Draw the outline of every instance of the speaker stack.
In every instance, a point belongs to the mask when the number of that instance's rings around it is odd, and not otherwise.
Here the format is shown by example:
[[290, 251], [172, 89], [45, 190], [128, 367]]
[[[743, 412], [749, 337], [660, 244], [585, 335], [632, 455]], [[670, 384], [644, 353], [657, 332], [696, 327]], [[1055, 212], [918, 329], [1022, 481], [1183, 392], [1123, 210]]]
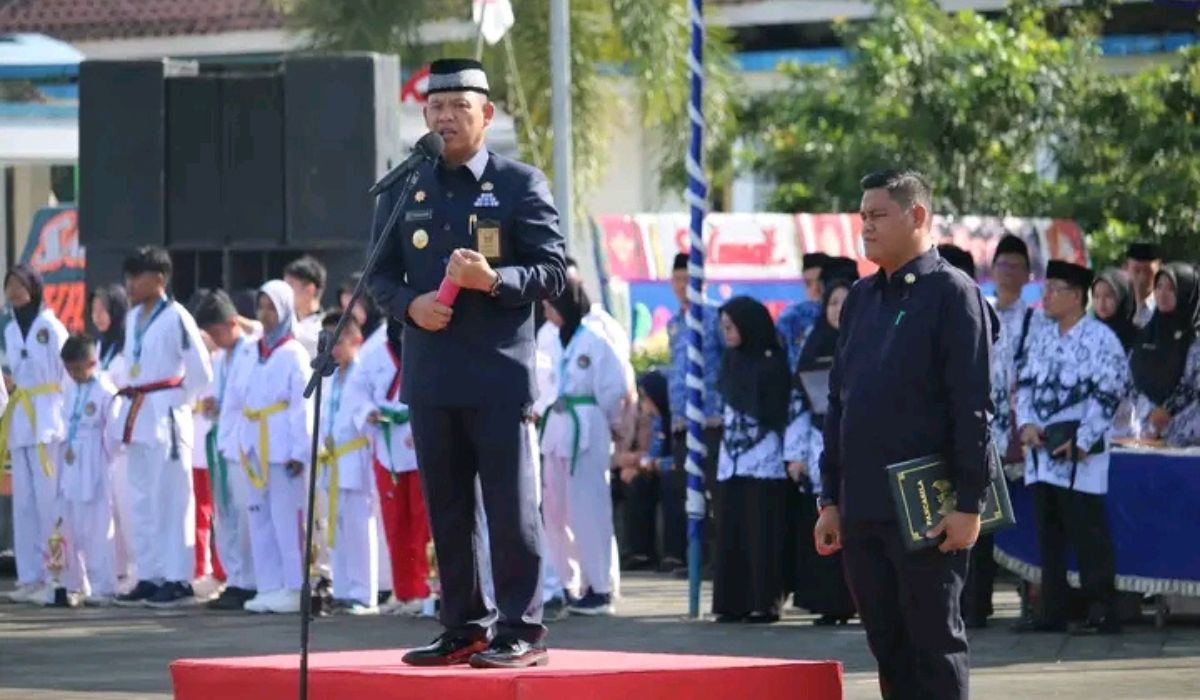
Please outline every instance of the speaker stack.
[[394, 56], [360, 53], [292, 56], [269, 63], [204, 63], [171, 61], [85, 61], [80, 71], [80, 233], [88, 254], [87, 287], [119, 281], [121, 261], [134, 247], [150, 244], [168, 247], [175, 265], [173, 292], [185, 302], [196, 288], [246, 289], [279, 275], [288, 261], [309, 252], [325, 263], [330, 277], [325, 302], [334, 302], [333, 289], [364, 261], [374, 204], [366, 189], [402, 157], [399, 133], [399, 63]]

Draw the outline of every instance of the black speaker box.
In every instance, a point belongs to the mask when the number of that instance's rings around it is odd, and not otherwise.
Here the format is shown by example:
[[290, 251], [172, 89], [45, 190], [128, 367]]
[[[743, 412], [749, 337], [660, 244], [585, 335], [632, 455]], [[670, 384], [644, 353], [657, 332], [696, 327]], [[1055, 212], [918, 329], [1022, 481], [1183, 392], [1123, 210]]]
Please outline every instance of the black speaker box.
[[284, 147], [287, 237], [289, 247], [323, 247], [333, 241], [367, 241], [374, 203], [366, 190], [400, 160], [399, 115], [399, 65], [396, 57], [374, 54], [291, 56], [284, 61], [284, 109], [286, 116]]
[[153, 61], [84, 61], [80, 69], [79, 165], [81, 177], [79, 197], [80, 231], [83, 244], [118, 241], [130, 247], [149, 244], [163, 245], [165, 241], [166, 206], [165, 185], [166, 149], [165, 111], [166, 99], [165, 78], [196, 74], [196, 63], [165, 60]]

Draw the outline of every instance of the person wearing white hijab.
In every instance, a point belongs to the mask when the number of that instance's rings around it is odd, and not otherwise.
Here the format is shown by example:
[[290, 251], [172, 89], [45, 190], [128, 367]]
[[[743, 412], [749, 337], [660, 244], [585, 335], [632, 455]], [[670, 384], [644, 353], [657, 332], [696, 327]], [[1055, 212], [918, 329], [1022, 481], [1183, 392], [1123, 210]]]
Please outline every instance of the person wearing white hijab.
[[294, 303], [292, 290], [283, 280], [271, 280], [259, 289], [256, 312], [265, 332], [258, 342], [255, 365], [238, 386], [227, 388], [225, 410], [242, 418], [238, 431], [239, 466], [249, 484], [248, 513], [257, 595], [243, 606], [248, 612], [296, 613], [300, 606], [300, 591], [304, 577], [302, 543], [306, 498], [306, 470], [311, 442], [311, 405], [303, 394], [310, 372], [307, 352], [292, 334]]

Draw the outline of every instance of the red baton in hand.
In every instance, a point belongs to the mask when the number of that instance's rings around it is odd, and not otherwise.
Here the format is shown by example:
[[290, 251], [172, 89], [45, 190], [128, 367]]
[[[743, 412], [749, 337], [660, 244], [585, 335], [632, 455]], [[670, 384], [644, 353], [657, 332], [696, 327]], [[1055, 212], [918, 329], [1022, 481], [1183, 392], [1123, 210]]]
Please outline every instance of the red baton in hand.
[[448, 307], [452, 307], [460, 290], [460, 286], [453, 282], [446, 276], [439, 286], [436, 296], [436, 301], [441, 304]]

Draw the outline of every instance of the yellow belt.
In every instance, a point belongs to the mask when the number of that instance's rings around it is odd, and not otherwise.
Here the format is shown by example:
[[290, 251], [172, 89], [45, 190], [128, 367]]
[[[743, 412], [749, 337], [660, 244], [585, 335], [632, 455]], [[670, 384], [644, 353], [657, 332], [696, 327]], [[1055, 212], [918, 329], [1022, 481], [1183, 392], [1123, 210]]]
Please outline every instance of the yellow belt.
[[330, 548], [334, 548], [337, 517], [337, 506], [339, 494], [339, 478], [338, 463], [343, 456], [368, 447], [370, 443], [366, 437], [361, 436], [336, 446], [332, 446], [332, 440], [327, 440], [326, 448], [319, 453], [318, 464], [323, 465], [329, 469], [329, 487], [327, 529], [327, 543]]
[[58, 393], [60, 389], [60, 385], [56, 383], [46, 383], [27, 388], [18, 386], [11, 395], [5, 410], [0, 420], [0, 459], [9, 459], [9, 441], [13, 415], [18, 405], [24, 410], [36, 443], [36, 447], [40, 464], [43, 472], [47, 478], [53, 478], [55, 470], [44, 444], [37, 440], [37, 417], [32, 401], [33, 397]]
[[288, 401], [280, 401], [260, 409], [243, 408], [243, 414], [245, 418], [258, 424], [258, 457], [260, 474], [256, 474], [247, 454], [239, 449], [241, 463], [252, 485], [260, 489], [264, 488], [268, 482], [269, 446], [269, 429], [268, 418], [288, 408]]

